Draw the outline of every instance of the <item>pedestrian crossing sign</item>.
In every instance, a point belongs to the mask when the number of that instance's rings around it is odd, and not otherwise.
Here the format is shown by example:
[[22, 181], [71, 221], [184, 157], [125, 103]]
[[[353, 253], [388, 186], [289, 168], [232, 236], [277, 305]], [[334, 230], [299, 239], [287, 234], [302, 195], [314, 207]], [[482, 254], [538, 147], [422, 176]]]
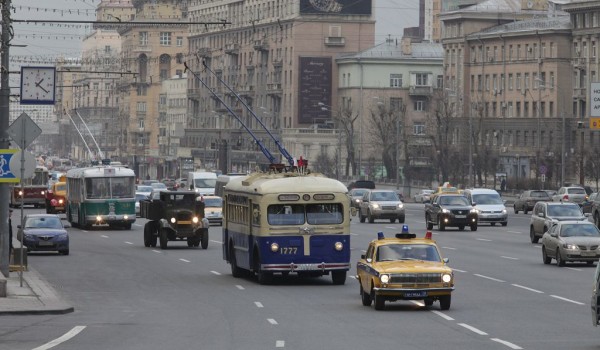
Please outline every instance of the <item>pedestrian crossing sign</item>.
[[20, 178], [15, 176], [10, 169], [10, 163], [11, 159], [18, 151], [18, 149], [0, 149], [0, 183], [16, 183], [20, 182]]

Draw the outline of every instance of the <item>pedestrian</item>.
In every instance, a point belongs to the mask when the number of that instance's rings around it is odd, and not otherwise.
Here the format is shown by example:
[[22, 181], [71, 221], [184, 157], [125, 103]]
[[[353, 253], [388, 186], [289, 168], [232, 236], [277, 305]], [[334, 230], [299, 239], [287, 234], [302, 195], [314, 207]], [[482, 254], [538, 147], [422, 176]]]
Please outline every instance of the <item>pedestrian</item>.
[[506, 179], [504, 178], [502, 178], [500, 188], [501, 188], [501, 192], [504, 192], [506, 189]]
[[14, 209], [9, 209], [8, 227], [9, 229], [9, 258], [14, 248], [13, 247], [12, 239], [13, 235], [12, 224], [11, 217], [13, 210]]

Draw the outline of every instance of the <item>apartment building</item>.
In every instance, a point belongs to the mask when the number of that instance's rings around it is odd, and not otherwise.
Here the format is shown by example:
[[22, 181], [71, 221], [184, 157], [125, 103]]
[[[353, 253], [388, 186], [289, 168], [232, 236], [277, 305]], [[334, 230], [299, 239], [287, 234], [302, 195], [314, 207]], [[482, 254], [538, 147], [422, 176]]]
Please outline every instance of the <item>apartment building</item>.
[[[175, 178], [179, 177], [178, 159], [180, 155], [179, 149], [180, 141], [184, 134], [184, 129], [187, 118], [187, 74], [176, 75], [162, 82], [162, 86], [161, 93], [159, 97], [159, 134], [158, 138], [159, 152], [159, 156], [163, 161], [163, 177]], [[189, 152], [185, 152], [181, 154], [182, 157], [189, 157]]]

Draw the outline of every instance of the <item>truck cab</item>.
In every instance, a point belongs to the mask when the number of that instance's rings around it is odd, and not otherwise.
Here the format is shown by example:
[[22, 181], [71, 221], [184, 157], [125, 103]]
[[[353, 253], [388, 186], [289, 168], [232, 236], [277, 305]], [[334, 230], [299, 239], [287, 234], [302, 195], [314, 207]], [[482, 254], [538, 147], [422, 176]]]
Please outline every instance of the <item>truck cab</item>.
[[190, 172], [188, 175], [188, 179], [187, 183], [189, 187], [189, 189], [199, 195], [215, 195], [215, 190], [217, 179], [217, 174], [213, 172], [200, 171], [202, 172]]

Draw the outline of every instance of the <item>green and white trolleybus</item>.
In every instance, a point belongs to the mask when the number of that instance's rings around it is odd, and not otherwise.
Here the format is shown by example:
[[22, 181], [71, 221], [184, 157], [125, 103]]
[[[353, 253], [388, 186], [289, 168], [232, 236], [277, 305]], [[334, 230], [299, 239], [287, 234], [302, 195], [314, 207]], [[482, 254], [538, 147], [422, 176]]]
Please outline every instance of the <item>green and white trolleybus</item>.
[[107, 225], [112, 228], [120, 227], [129, 230], [136, 219], [135, 208], [135, 174], [133, 170], [125, 167], [103, 165], [69, 170], [67, 174], [67, 200], [68, 204], [66, 213], [68, 221], [74, 226], [89, 228], [93, 225]]

